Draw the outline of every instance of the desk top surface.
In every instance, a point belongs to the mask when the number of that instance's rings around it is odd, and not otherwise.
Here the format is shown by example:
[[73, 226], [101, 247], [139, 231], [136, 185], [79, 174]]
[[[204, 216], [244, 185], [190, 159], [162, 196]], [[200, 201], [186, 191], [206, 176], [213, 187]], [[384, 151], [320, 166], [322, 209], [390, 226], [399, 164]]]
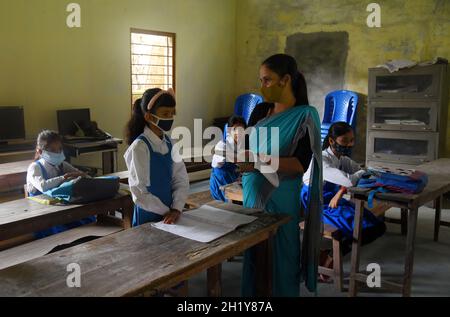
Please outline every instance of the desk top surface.
[[27, 170], [29, 166], [32, 162], [32, 160], [24, 160], [26, 161], [22, 161], [7, 163], [0, 164], [0, 177], [15, 174], [27, 173]]
[[[253, 245], [265, 240], [270, 233], [289, 220], [289, 216], [271, 215], [229, 204], [212, 203], [213, 206], [259, 217], [256, 221], [210, 243], [202, 243], [180, 237], [154, 228], [149, 224], [137, 227], [68, 249], [21, 264], [0, 271], [0, 296], [129, 296], [136, 295], [145, 290], [171, 286], [193, 275], [221, 262]], [[68, 274], [66, 266], [72, 263], [78, 264], [81, 272], [81, 288], [69, 288], [66, 283]]]
[[[374, 196], [380, 201], [393, 202], [408, 204], [412, 207], [418, 207], [450, 191], [450, 159], [444, 158], [418, 166], [416, 169], [427, 173], [429, 179], [428, 184], [421, 193], [412, 195], [396, 193], [378, 193]], [[354, 187], [349, 188], [349, 192], [353, 194], [359, 195], [367, 198], [371, 189], [369, 189]]]
[[[27, 198], [6, 202], [0, 204], [0, 230], [2, 230], [3, 226], [10, 225], [15, 223], [19, 226], [21, 221], [28, 220], [32, 218], [36, 218], [68, 210], [88, 207], [89, 205], [101, 203], [102, 202], [95, 202], [91, 204], [77, 205], [78, 204], [58, 205], [46, 205]], [[120, 192], [111, 200], [120, 199], [125, 197], [129, 197], [129, 193]]]

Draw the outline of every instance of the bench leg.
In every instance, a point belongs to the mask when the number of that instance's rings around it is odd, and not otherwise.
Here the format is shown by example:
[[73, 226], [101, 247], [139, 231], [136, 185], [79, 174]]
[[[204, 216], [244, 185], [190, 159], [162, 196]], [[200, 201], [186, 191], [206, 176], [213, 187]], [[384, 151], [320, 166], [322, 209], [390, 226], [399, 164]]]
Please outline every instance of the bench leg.
[[333, 248], [333, 260], [334, 280], [335, 289], [341, 292], [343, 291], [343, 269], [342, 254], [341, 245], [340, 241], [334, 239], [332, 240]]
[[404, 297], [411, 297], [411, 286], [413, 270], [414, 256], [415, 240], [417, 224], [418, 213], [418, 209], [416, 208], [409, 211], [408, 224], [408, 228], [406, 248], [405, 267], [403, 285], [403, 293], [402, 291]]
[[439, 238], [439, 234], [441, 221], [441, 216], [442, 200], [442, 196], [435, 200], [435, 217], [434, 236], [434, 241], [437, 242], [438, 242]]
[[221, 275], [222, 273], [222, 264], [218, 264], [218, 265], [212, 267], [208, 269], [207, 270], [207, 293], [208, 297], [221, 297], [222, 293]]
[[405, 236], [407, 235], [408, 219], [408, 210], [406, 209], [401, 209], [401, 233], [404, 237]]
[[349, 296], [353, 297], [357, 295], [357, 274], [359, 273], [360, 261], [361, 236], [362, 230], [362, 224], [364, 205], [364, 201], [357, 199], [355, 199], [355, 215], [353, 235], [352, 249], [351, 258], [351, 270], [349, 288]]

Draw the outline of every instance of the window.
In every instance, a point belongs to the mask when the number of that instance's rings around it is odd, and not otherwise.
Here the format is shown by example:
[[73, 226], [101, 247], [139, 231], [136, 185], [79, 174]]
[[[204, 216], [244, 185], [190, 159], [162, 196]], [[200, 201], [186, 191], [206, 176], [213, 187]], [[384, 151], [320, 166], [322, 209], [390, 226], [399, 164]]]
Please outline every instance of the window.
[[137, 99], [142, 97], [142, 95], [147, 89], [154, 88], [159, 88], [167, 90], [169, 87], [175, 88], [175, 34], [132, 29], [131, 32], [131, 64], [132, 104]]

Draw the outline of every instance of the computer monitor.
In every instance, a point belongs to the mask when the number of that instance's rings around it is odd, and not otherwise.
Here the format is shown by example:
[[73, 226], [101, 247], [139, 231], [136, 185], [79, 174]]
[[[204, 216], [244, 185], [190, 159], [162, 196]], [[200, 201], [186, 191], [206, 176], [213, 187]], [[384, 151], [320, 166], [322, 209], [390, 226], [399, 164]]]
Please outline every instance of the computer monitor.
[[24, 110], [22, 106], [0, 106], [0, 140], [3, 141], [22, 139], [25, 139], [25, 129], [24, 114]]
[[65, 136], [70, 136], [75, 135], [77, 128], [74, 122], [82, 121], [89, 122], [90, 120], [90, 111], [89, 107], [84, 109], [80, 109], [60, 110], [57, 111], [57, 116], [58, 128], [60, 135]]

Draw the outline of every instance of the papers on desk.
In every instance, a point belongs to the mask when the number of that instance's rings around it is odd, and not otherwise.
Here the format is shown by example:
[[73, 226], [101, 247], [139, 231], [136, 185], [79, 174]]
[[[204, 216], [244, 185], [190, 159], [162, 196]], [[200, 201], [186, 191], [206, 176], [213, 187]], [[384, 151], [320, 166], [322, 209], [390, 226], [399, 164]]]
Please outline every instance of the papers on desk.
[[204, 243], [208, 243], [221, 237], [233, 231], [239, 226], [251, 223], [257, 219], [257, 217], [240, 214], [205, 205], [197, 209], [191, 210], [183, 213], [176, 224], [169, 225], [162, 222], [152, 224], [153, 227], [185, 238]]

